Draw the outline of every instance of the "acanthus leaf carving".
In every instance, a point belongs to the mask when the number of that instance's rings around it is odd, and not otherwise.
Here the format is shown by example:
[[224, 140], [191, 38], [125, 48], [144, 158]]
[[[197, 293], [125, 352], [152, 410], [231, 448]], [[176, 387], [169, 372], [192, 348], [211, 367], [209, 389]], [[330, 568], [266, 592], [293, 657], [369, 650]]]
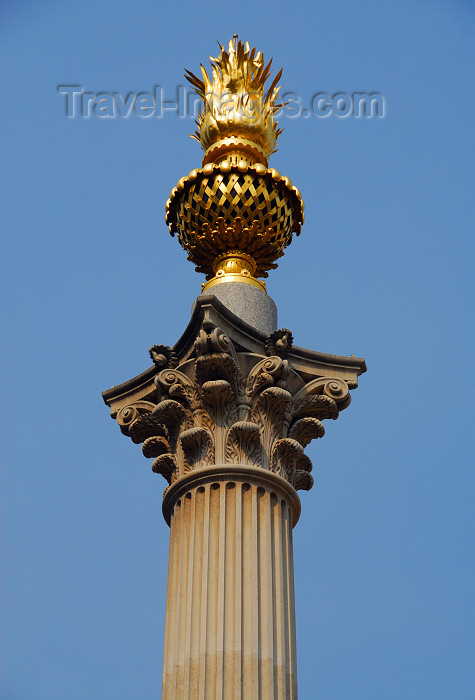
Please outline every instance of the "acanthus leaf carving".
[[220, 427], [230, 427], [236, 419], [236, 403], [234, 394], [228, 381], [224, 380], [214, 380], [205, 382], [202, 386], [204, 404], [213, 420], [216, 425]]
[[176, 461], [174, 455], [170, 454], [162, 454], [155, 459], [152, 465], [152, 471], [165, 477], [165, 478], [169, 484], [176, 479], [173, 478], [176, 474]]
[[254, 404], [251, 415], [255, 420], [255, 422], [260, 422], [263, 427], [272, 422], [274, 433], [282, 432], [284, 421], [288, 407], [293, 399], [291, 395], [287, 390], [272, 386], [265, 389], [258, 397]]
[[275, 441], [271, 454], [270, 466], [271, 470], [286, 479], [293, 485], [295, 484], [295, 476], [297, 471], [303, 471], [310, 472], [312, 468], [312, 463], [308, 456], [304, 454], [302, 445], [298, 442], [290, 438], [284, 438]]
[[223, 353], [214, 353], [200, 356], [196, 359], [195, 368], [195, 378], [199, 386], [209, 381], [222, 380], [226, 380], [233, 389], [236, 394], [241, 377], [241, 373], [238, 364], [229, 354]]
[[287, 419], [289, 423], [301, 417], [313, 417], [319, 420], [330, 419], [334, 419], [338, 418], [339, 412], [335, 400], [327, 396], [315, 394], [315, 395], [304, 396], [298, 400], [294, 399], [289, 409]]
[[248, 464], [252, 466], [261, 466], [261, 452], [260, 429], [257, 424], [245, 421], [238, 421], [229, 430], [226, 442], [226, 463]]
[[142, 451], [145, 457], [149, 458], [153, 457], [157, 457], [170, 452], [170, 447], [168, 442], [165, 437], [157, 436], [153, 436], [155, 437], [150, 437], [145, 440], [142, 446]]
[[297, 420], [291, 427], [289, 433], [289, 437], [297, 440], [304, 448], [314, 439], [323, 437], [325, 433], [325, 429], [321, 421], [313, 417], [305, 417]]
[[134, 443], [139, 444], [149, 437], [158, 436], [166, 437], [166, 430], [157, 417], [152, 413], [141, 414], [129, 427], [128, 433]]
[[236, 403], [234, 394], [228, 381], [222, 379], [220, 380], [214, 380], [205, 382], [202, 386], [203, 404], [212, 422], [211, 432], [214, 437], [215, 458], [219, 463], [224, 460], [226, 429], [230, 427], [237, 419]]
[[254, 404], [251, 414], [251, 421], [257, 423], [261, 429], [262, 453], [262, 467], [269, 470], [271, 451], [275, 440], [283, 437], [285, 431], [287, 410], [292, 400], [291, 394], [286, 390], [279, 387], [272, 386], [265, 389], [258, 397]]
[[195, 427], [181, 433], [180, 438], [181, 445], [186, 461], [185, 472], [205, 465], [211, 462], [214, 458], [213, 440], [209, 432], [205, 429], [199, 427]]
[[153, 414], [161, 424], [165, 427], [166, 433], [170, 447], [172, 453], [176, 452], [178, 436], [182, 426], [186, 421], [188, 417], [188, 411], [178, 402], [171, 399], [165, 399], [158, 404], [153, 410]]
[[[341, 378], [321, 377], [308, 381], [309, 373], [292, 366], [287, 358], [293, 341], [291, 332], [286, 329], [276, 331], [268, 337], [265, 347], [266, 357], [241, 349], [240, 357], [232, 340], [210, 320], [204, 320], [194, 345], [195, 359], [188, 354], [185, 363], [180, 366], [172, 349], [167, 346], [153, 346], [149, 352], [159, 370], [154, 380], [158, 393], [156, 402], [141, 400], [121, 408], [116, 415], [120, 429], [136, 443], [143, 443], [142, 449], [145, 456], [154, 458], [153, 471], [164, 475], [169, 484], [191, 470], [214, 464], [239, 464], [271, 470], [286, 479], [297, 489], [310, 489], [313, 483], [311, 461], [302, 451], [314, 439], [322, 437], [325, 431], [322, 420], [335, 419], [350, 402], [349, 385]], [[243, 367], [247, 367], [247, 376], [243, 376]]]
[[294, 488], [297, 490], [305, 490], [307, 491], [311, 489], [314, 483], [313, 476], [309, 472], [305, 471], [296, 470]]

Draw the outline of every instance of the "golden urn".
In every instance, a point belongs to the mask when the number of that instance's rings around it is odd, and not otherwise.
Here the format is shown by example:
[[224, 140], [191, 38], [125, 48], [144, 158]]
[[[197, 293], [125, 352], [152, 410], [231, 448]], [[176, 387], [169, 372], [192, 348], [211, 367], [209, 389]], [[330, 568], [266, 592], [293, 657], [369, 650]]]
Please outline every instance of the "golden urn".
[[265, 283], [257, 278], [266, 278], [269, 270], [277, 267], [276, 261], [290, 243], [294, 233], [299, 236], [304, 217], [300, 192], [287, 177], [268, 167], [268, 159], [275, 150], [280, 130], [274, 116], [283, 105], [277, 103], [281, 69], [264, 95], [265, 84], [270, 75], [272, 59], [266, 66], [262, 53], [238, 40], [235, 34], [227, 51], [220, 45], [220, 56], [210, 59], [212, 66], [212, 81], [208, 76], [206, 69], [201, 65], [202, 80], [187, 70], [185, 76], [203, 101], [203, 109], [197, 121], [198, 129], [193, 136], [201, 143], [204, 153], [201, 169], [195, 169], [179, 181], [172, 191], [166, 205], [166, 219], [171, 235], [177, 234], [180, 243], [188, 253], [188, 259], [196, 265], [196, 270], [206, 275], [203, 291], [223, 282], [245, 282], [265, 290]]

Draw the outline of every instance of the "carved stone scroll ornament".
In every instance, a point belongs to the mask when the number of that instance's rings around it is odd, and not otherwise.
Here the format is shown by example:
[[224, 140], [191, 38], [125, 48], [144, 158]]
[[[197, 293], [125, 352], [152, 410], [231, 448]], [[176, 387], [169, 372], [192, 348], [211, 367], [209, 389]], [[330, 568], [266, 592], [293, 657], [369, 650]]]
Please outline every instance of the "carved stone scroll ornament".
[[306, 383], [296, 372], [287, 358], [292, 344], [292, 333], [285, 328], [275, 332], [268, 339], [264, 351], [276, 353], [266, 357], [252, 354], [251, 369], [244, 375], [240, 366], [249, 366], [239, 360], [240, 353], [226, 334], [208, 320], [203, 322], [194, 345], [194, 357], [174, 368], [174, 352], [164, 346], [154, 346], [154, 361], [159, 371], [154, 379], [157, 390], [156, 402], [138, 401], [120, 409], [116, 417], [122, 431], [136, 443], [143, 443], [143, 455], [154, 460], [152, 469], [166, 478], [169, 484], [190, 471], [216, 464], [236, 464], [270, 470], [286, 479], [296, 489], [310, 489], [313, 483], [311, 461], [304, 453], [304, 448], [314, 439], [323, 437], [325, 430], [321, 420], [335, 419], [350, 402], [349, 387], [343, 379], [320, 377]]

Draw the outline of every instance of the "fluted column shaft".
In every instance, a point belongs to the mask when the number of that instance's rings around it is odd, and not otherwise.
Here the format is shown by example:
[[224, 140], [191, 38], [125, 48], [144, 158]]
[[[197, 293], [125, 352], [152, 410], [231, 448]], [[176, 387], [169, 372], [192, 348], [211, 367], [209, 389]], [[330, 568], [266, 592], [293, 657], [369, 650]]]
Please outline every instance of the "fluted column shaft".
[[297, 694], [295, 618], [292, 541], [292, 528], [300, 514], [300, 502], [296, 491], [282, 478], [264, 469], [226, 465], [196, 470], [177, 480], [165, 494], [164, 514], [171, 527], [162, 700], [296, 700]]

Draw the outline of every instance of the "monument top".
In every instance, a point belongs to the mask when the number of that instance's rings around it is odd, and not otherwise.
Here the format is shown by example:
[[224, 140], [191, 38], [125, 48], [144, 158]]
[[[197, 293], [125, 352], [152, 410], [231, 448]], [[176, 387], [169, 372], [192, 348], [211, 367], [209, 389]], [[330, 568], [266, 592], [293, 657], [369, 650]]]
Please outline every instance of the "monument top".
[[166, 205], [166, 219], [171, 235], [177, 234], [180, 243], [188, 253], [188, 259], [194, 263], [197, 271], [205, 274], [207, 281], [202, 288], [203, 292], [223, 282], [244, 282], [265, 291], [265, 283], [257, 278], [267, 278], [269, 270], [277, 267], [276, 261], [291, 242], [294, 233], [299, 236], [304, 219], [302, 198], [299, 191], [288, 178], [268, 166], [268, 158], [275, 150], [277, 140], [282, 131], [274, 117], [282, 105], [277, 103], [281, 70], [277, 73], [266, 92], [265, 83], [270, 77], [272, 60], [265, 65], [263, 54], [235, 37], [229, 43], [228, 51], [219, 43], [221, 51], [217, 58], [210, 58], [212, 66], [212, 81], [202, 65], [202, 80], [188, 70], [186, 76], [203, 101], [203, 109], [197, 121], [198, 129], [194, 136], [201, 144], [205, 152], [201, 169], [194, 169], [174, 186]]

